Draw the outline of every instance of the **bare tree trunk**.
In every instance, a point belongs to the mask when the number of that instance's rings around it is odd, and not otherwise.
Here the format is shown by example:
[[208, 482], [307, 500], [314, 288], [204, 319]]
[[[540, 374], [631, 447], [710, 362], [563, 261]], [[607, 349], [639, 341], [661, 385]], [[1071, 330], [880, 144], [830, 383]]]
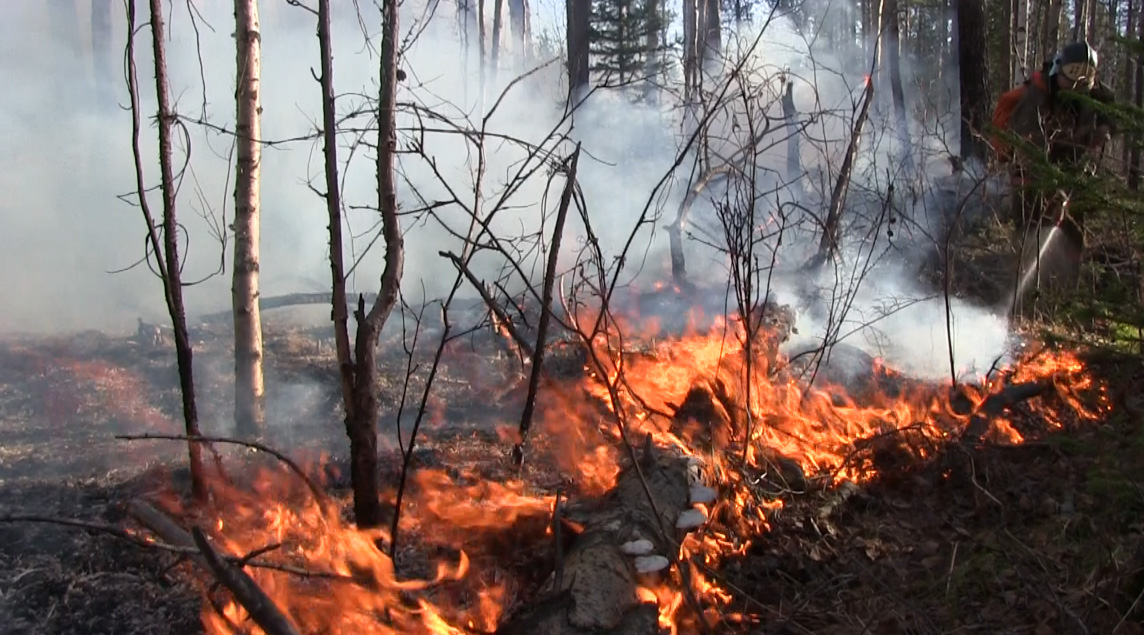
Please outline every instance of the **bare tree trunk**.
[[461, 44], [463, 64], [463, 91], [465, 103], [468, 104], [469, 88], [470, 58], [473, 38], [478, 31], [476, 23], [476, 14], [473, 7], [473, 0], [456, 0], [458, 27], [461, 37]]
[[1040, 69], [1040, 59], [1043, 46], [1043, 30], [1044, 14], [1047, 8], [1047, 0], [1027, 0], [1027, 25], [1028, 29], [1027, 38], [1026, 64], [1030, 75]]
[[347, 424], [353, 417], [355, 373], [348, 331], [348, 310], [345, 280], [344, 253], [337, 145], [336, 100], [334, 89], [332, 43], [330, 31], [330, 0], [318, 0], [318, 33], [320, 52], [323, 123], [322, 127], [325, 183], [326, 187], [325, 196], [329, 221], [328, 230], [330, 234], [330, 259], [332, 279], [332, 314], [341, 388]]
[[112, 0], [91, 0], [91, 31], [93, 66], [96, 97], [98, 107], [107, 110], [113, 109], [116, 103], [115, 94], [116, 83], [112, 45]]
[[510, 27], [516, 55], [519, 62], [525, 67], [529, 62], [529, 52], [531, 37], [530, 8], [527, 0], [509, 0]]
[[[1135, 60], [1130, 50], [1127, 50], [1122, 60], [1123, 66], [1121, 80], [1121, 93], [1126, 101], [1131, 101], [1134, 96], [1135, 70], [1134, 72]], [[1125, 30], [1125, 39], [1132, 40], [1135, 36], [1136, 27], [1135, 22], [1135, 15], [1136, 5], [1133, 0], [1127, 0]], [[1131, 172], [1130, 153], [1130, 146], [1137, 145], [1133, 143], [1124, 143], [1122, 147], [1122, 163], [1128, 166]]]
[[499, 60], [499, 55], [502, 27], [503, 6], [504, 0], [494, 0], [494, 5], [493, 28], [491, 46], [491, 60], [492, 82], [495, 90], [499, 90], [498, 82]]
[[346, 428], [351, 448], [351, 478], [354, 495], [355, 520], [360, 528], [379, 527], [383, 522], [377, 478], [377, 425], [380, 407], [377, 392], [377, 349], [380, 332], [397, 301], [404, 263], [404, 248], [397, 211], [395, 175], [397, 62], [397, 41], [399, 34], [399, 18], [397, 0], [384, 0], [380, 76], [377, 176], [380, 209], [386, 248], [385, 263], [378, 296], [367, 314], [364, 299], [359, 297], [356, 319], [354, 396], [352, 409], [347, 408]]
[[1002, 41], [997, 61], [997, 66], [999, 74], [1000, 85], [1006, 89], [1013, 84], [1014, 79], [1012, 58], [1013, 52], [1011, 27], [1013, 20], [1014, 1], [1010, 0], [1001, 0], [1001, 7], [1002, 17], [1001, 21], [1003, 34]]
[[957, 50], [959, 70], [961, 121], [960, 130], [960, 155], [963, 160], [978, 159], [983, 161], [985, 154], [985, 145], [977, 135], [983, 131], [989, 100], [985, 54], [985, 16], [983, 0], [958, 0], [957, 5]]
[[698, 0], [705, 3], [703, 14], [703, 31], [701, 49], [701, 63], [704, 71], [709, 71], [712, 64], [717, 61], [722, 52], [721, 25], [721, 0]]
[[1051, 59], [1058, 45], [1061, 16], [1062, 4], [1061, 0], [1050, 0], [1045, 12], [1042, 30], [1043, 35], [1041, 42], [1041, 59], [1037, 61], [1039, 66], [1039, 64]]
[[696, 91], [698, 59], [699, 51], [698, 44], [699, 10], [698, 3], [706, 0], [682, 0], [683, 40], [684, 92], [684, 101], [690, 103]]
[[488, 61], [486, 47], [486, 28], [485, 24], [486, 6], [486, 0], [477, 0], [477, 26], [479, 46], [479, 69], [478, 73], [479, 91], [479, 100], [478, 98], [479, 111], [483, 113], [486, 93], [486, 75], [488, 68]]
[[1027, 3], [1023, 0], [1011, 0], [1010, 5], [1008, 28], [1008, 32], [1006, 40], [1007, 46], [1010, 52], [1010, 80], [1006, 88], [1019, 84], [1025, 77], [1027, 72], [1025, 63], [1027, 40]]
[[[1086, 33], [1088, 40], [1098, 47], [1102, 44], [1101, 32], [1097, 28], [1097, 18], [1098, 12], [1095, 0], [1087, 0], [1086, 16], [1087, 20]], [[1109, 10], [1111, 15], [1115, 15], [1116, 9], [1116, 1], [1109, 2]], [[1116, 26], [1113, 26], [1114, 31]]]
[[260, 115], [261, 35], [257, 0], [235, 0], [237, 54], [236, 97], [236, 162], [233, 271], [232, 276], [232, 305], [234, 325], [235, 384], [235, 419], [237, 433], [242, 436], [257, 436], [263, 431], [264, 422], [263, 340], [259, 306], [261, 133]]
[[567, 0], [566, 6], [567, 14], [567, 39], [569, 90], [569, 104], [576, 104], [585, 96], [589, 85], [589, 55], [590, 33], [590, 0]]
[[886, 13], [886, 36], [887, 40], [884, 46], [884, 52], [889, 69], [891, 90], [899, 148], [899, 156], [906, 162], [912, 161], [911, 140], [905, 103], [900, 61], [900, 20], [898, 0], [884, 0], [884, 9]]
[[[173, 167], [171, 130], [175, 117], [171, 107], [164, 38], [165, 30], [162, 0], [149, 0], [150, 20], [158, 113], [158, 142], [163, 208], [163, 243], [161, 249], [155, 230], [155, 225], [146, 200], [142, 164], [138, 149], [138, 138], [141, 129], [138, 92], [134, 77], [134, 36], [136, 28], [135, 0], [128, 0], [128, 34], [129, 58], [132, 62], [131, 93], [137, 183], [139, 190], [140, 204], [149, 227], [149, 239], [155, 252], [168, 310], [172, 320], [186, 434], [191, 437], [200, 436], [193, 375], [193, 354], [187, 331], [181, 279], [177, 237], [176, 190]], [[193, 498], [201, 502], [206, 500], [207, 492], [199, 442], [188, 442], [188, 449]]]
[[[1128, 187], [1134, 191], [1138, 190], [1141, 180], [1141, 147], [1140, 138], [1137, 134], [1133, 140], [1129, 160]], [[1138, 54], [1135, 64], [1133, 102], [1137, 108], [1144, 108], [1144, 52]], [[1144, 6], [1138, 6], [1136, 10], [1137, 16], [1137, 37], [1144, 35]]]

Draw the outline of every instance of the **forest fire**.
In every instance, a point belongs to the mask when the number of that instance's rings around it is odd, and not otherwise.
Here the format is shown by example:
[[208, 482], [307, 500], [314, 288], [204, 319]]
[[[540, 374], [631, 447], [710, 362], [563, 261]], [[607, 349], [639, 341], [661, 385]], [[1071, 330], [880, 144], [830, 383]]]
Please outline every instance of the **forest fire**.
[[[636, 562], [638, 585], [622, 606], [656, 606], [659, 626], [672, 633], [703, 632], [700, 622], [732, 624], [748, 619], [728, 609], [734, 597], [715, 572], [723, 560], [743, 552], [769, 529], [769, 518], [792, 493], [829, 490], [848, 480], [858, 485], [878, 474], [877, 452], [891, 447], [920, 462], [959, 437], [988, 401], [1008, 386], [1030, 381], [1041, 387], [1040, 398], [1026, 403], [1050, 428], [1097, 418], [1108, 404], [1086, 405], [1080, 393], [1096, 390], [1079, 359], [1071, 353], [1041, 353], [977, 387], [943, 388], [910, 380], [877, 363], [868, 386], [853, 394], [829, 383], [809, 389], [774, 356], [759, 356], [749, 390], [744, 380], [743, 348], [718, 325], [711, 333], [668, 340], [639, 355], [615, 355], [601, 347], [593, 358], [607, 360], [611, 382], [602, 382], [598, 373], [560, 384], [540, 395], [542, 417], [533, 445], [553, 449], [551, 459], [574, 492], [564, 504], [554, 489], [515, 475], [499, 482], [479, 476], [477, 466], [455, 465], [460, 474], [424, 467], [411, 476], [415, 486], [401, 513], [399, 530], [425, 559], [422, 567], [401, 563], [402, 572], [388, 553], [389, 529], [358, 531], [332, 505], [322, 508], [296, 479], [267, 468], [250, 488], [212, 487], [218, 518], [208, 523], [215, 544], [235, 556], [270, 550], [263, 559], [308, 571], [309, 576], [268, 568], [249, 567], [250, 575], [302, 633], [432, 633], [517, 632], [502, 625], [526, 604], [542, 601], [560, 585], [561, 555], [552, 556], [553, 542], [566, 544], [591, 521], [576, 516], [574, 499], [615, 494], [619, 479], [639, 451], [624, 444], [657, 448], [664, 456], [678, 456], [702, 476], [692, 484], [691, 507], [699, 512], [694, 523], [676, 522], [676, 532], [655, 544], [676, 544], [679, 552], [654, 554], [678, 564], [669, 568]], [[221, 602], [207, 589], [202, 618], [208, 633], [244, 633], [255, 627], [239, 604]], [[985, 438], [1003, 444], [1023, 441], [1019, 426], [1002, 416], [989, 416]], [[621, 552], [654, 557], [632, 541]]]

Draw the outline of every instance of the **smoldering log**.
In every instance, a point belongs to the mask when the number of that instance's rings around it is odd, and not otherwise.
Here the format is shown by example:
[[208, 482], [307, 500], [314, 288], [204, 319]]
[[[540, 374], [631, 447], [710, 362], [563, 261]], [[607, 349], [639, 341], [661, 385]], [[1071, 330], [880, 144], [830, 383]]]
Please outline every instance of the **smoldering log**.
[[971, 444], [979, 442], [988, 431], [991, 422], [1010, 408], [1021, 402], [1043, 395], [1053, 387], [1053, 382], [1046, 380], [1040, 381], [1012, 384], [988, 396], [971, 416], [968, 424], [960, 437], [962, 443]]
[[[657, 605], [640, 601], [638, 589], [642, 580], [658, 579], [666, 574], [675, 549], [671, 543], [697, 527], [705, 518], [702, 512], [690, 506], [691, 489], [698, 479], [698, 467], [694, 459], [672, 455], [649, 445], [645, 447], [639, 459], [640, 470], [654, 499], [658, 517], [650, 504], [635, 466], [629, 466], [620, 473], [614, 487], [599, 500], [567, 506], [563, 511], [566, 526], [579, 528], [557, 565], [561, 575], [553, 575], [541, 592], [543, 599], [512, 616], [497, 629], [499, 635], [660, 635]], [[707, 496], [708, 490], [696, 487], [695, 491]]]

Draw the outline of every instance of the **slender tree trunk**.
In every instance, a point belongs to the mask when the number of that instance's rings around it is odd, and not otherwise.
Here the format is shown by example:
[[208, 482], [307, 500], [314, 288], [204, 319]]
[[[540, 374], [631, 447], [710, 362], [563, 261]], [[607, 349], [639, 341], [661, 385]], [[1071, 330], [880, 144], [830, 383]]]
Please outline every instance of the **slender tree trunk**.
[[499, 64], [499, 56], [502, 28], [502, 20], [504, 0], [494, 0], [494, 5], [493, 28], [491, 46], [491, 60], [492, 82], [495, 91], [499, 90], [498, 80]]
[[1025, 46], [1027, 38], [1027, 25], [1026, 3], [1022, 0], [1011, 0], [1010, 5], [1008, 29], [1006, 43], [1010, 51], [1010, 81], [1007, 87], [1018, 85], [1026, 76], [1025, 62]]
[[699, 48], [698, 30], [699, 26], [699, 3], [706, 0], [682, 0], [683, 42], [684, 89], [685, 95], [685, 102], [690, 103], [696, 92]]
[[525, 67], [529, 62], [529, 52], [531, 36], [530, 11], [528, 0], [509, 0], [510, 25], [517, 59]]
[[1001, 0], [1001, 31], [1003, 35], [1001, 39], [1002, 45], [999, 52], [997, 63], [999, 74], [1000, 86], [1007, 88], [1013, 84], [1014, 79], [1012, 58], [1013, 52], [1011, 27], [1013, 20], [1014, 1], [1010, 0]]
[[109, 111], [115, 107], [116, 103], [115, 93], [118, 82], [115, 76], [112, 36], [112, 0], [91, 0], [91, 31], [93, 66], [97, 105], [101, 109]]
[[1087, 21], [1086, 11], [1088, 7], [1086, 0], [1074, 0], [1074, 17], [1072, 33], [1072, 41], [1079, 41], [1086, 36], [1085, 28]]
[[473, 5], [474, 0], [456, 0], [457, 23], [460, 34], [463, 64], [463, 71], [462, 76], [464, 100], [468, 105], [469, 91], [469, 78], [471, 70], [470, 57], [472, 46], [472, 39], [477, 35], [476, 15]]
[[1042, 48], [1044, 13], [1047, 7], [1047, 0], [1027, 0], [1027, 26], [1026, 59], [1027, 73], [1031, 74], [1040, 69], [1040, 52]]
[[566, 6], [567, 14], [567, 39], [569, 90], [569, 104], [576, 104], [586, 95], [589, 84], [589, 67], [590, 19], [591, 11], [590, 0], [567, 0]]
[[[1130, 50], [1126, 51], [1122, 59], [1121, 90], [1122, 98], [1126, 101], [1130, 101], [1134, 98], [1135, 60]], [[1136, 3], [1132, 0], [1127, 0], [1125, 30], [1125, 38], [1129, 40], [1134, 39], [1136, 30], [1135, 19]], [[1124, 143], [1122, 147], [1122, 163], [1131, 169], [1130, 156], [1130, 147], [1136, 145], [1135, 143]]]
[[[1141, 140], [1139, 135], [1135, 135], [1131, 147], [1129, 162], [1128, 184], [1131, 190], [1138, 190], [1141, 180]], [[1137, 55], [1134, 76], [1133, 104], [1138, 108], [1144, 108], [1144, 52]], [[1136, 10], [1137, 16], [1137, 37], [1144, 35], [1144, 6], [1138, 6]]]
[[912, 162], [912, 147], [908, 124], [908, 120], [904, 96], [900, 59], [900, 20], [898, 0], [884, 0], [884, 9], [886, 13], [886, 42], [883, 48], [889, 71], [889, 80], [895, 117], [895, 127], [899, 144], [899, 156], [906, 162]]
[[705, 71], [709, 71], [714, 63], [718, 60], [722, 52], [721, 23], [721, 0], [698, 0], [705, 3], [703, 15], [703, 38], [701, 51], [702, 59], [702, 65]]
[[348, 330], [348, 310], [345, 281], [344, 253], [337, 145], [336, 95], [334, 89], [334, 80], [330, 10], [330, 0], [318, 0], [318, 35], [320, 52], [323, 123], [322, 129], [327, 212], [329, 221], [328, 229], [330, 237], [330, 259], [332, 279], [332, 316], [334, 327], [336, 350], [346, 423], [354, 420], [354, 398], [355, 372]]
[[351, 448], [351, 478], [354, 495], [355, 520], [361, 529], [381, 526], [382, 518], [377, 477], [377, 423], [380, 412], [377, 390], [377, 350], [379, 334], [397, 301], [404, 263], [404, 245], [397, 213], [395, 171], [396, 133], [397, 43], [399, 35], [399, 17], [397, 0], [384, 0], [382, 4], [383, 22], [380, 72], [378, 157], [377, 162], [377, 179], [386, 255], [378, 296], [367, 314], [363, 297], [359, 296], [356, 320], [354, 398], [351, 418], [347, 418], [346, 426]]
[[[163, 230], [164, 288], [173, 328], [186, 434], [193, 437], [200, 436], [193, 372], [193, 353], [187, 331], [177, 238], [176, 190], [173, 163], [172, 127], [176, 118], [171, 106], [165, 44], [166, 34], [162, 0], [149, 0], [152, 46], [158, 107], [158, 144], [163, 206]], [[193, 442], [188, 444], [193, 496], [197, 501], [205, 501], [207, 495], [201, 455], [201, 445]], [[135, 25], [133, 19], [129, 27], [134, 32]]]
[[488, 68], [488, 61], [486, 45], [486, 28], [485, 24], [486, 8], [486, 0], [477, 0], [477, 24], [479, 47], [479, 69], [478, 73], [479, 91], [479, 110], [483, 114], [486, 94], [486, 75]]
[[1050, 0], [1046, 10], [1043, 26], [1042, 57], [1038, 62], [1041, 63], [1050, 60], [1058, 47], [1060, 26], [1062, 11], [1062, 0]]
[[974, 135], [983, 131], [989, 99], [985, 54], [985, 13], [983, 0], [958, 0], [957, 5], [957, 50], [959, 75], [961, 119], [960, 132], [960, 153], [963, 160], [977, 159], [984, 160], [985, 148], [980, 138]]
[[236, 96], [236, 157], [233, 273], [232, 278], [232, 306], [234, 323], [235, 387], [235, 419], [237, 433], [242, 436], [258, 436], [264, 428], [263, 340], [259, 306], [260, 241], [261, 113], [260, 85], [261, 65], [261, 35], [257, 0], [235, 0], [237, 55]]

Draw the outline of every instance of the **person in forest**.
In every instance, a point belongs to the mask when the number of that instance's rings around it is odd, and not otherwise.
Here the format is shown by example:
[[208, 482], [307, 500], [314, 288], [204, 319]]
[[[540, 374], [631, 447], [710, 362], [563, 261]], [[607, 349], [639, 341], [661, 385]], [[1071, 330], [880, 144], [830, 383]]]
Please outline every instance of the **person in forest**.
[[1047, 162], [1060, 168], [1085, 171], [1094, 167], [1113, 131], [1113, 121], [1095, 104], [1110, 104], [1114, 97], [1112, 90], [1098, 79], [1099, 59], [1097, 50], [1084, 41], [1067, 44], [1039, 71], [1019, 86], [1003, 94], [998, 102], [992, 119], [993, 131], [990, 142], [998, 162], [1008, 165], [1011, 188], [1011, 220], [1018, 225], [1018, 231], [1026, 232], [1039, 226], [1058, 225], [1066, 239], [1064, 253], [1068, 262], [1069, 278], [1079, 274], [1080, 258], [1084, 247], [1083, 212], [1073, 206], [1063, 218], [1055, 191], [1047, 191], [1033, 179], [1035, 165]]

